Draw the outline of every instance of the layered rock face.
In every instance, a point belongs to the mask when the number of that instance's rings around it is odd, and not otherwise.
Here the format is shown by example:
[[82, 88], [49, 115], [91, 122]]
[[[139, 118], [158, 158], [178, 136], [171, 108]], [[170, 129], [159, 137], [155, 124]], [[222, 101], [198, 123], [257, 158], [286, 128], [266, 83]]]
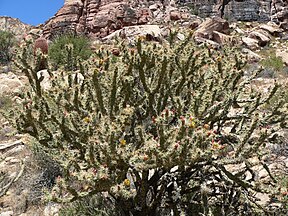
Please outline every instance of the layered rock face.
[[57, 13], [57, 14], [46, 23], [44, 29], [44, 35], [50, 37], [64, 30], [71, 30], [88, 34], [91, 36], [103, 37], [125, 26], [144, 24], [148, 23], [152, 18], [151, 10], [143, 5], [139, 7], [142, 2], [124, 0], [67, 0], [64, 5]]
[[[266, 21], [270, 20], [271, 8], [271, 0], [232, 0], [225, 6], [224, 14], [225, 18], [230, 19], [246, 21]], [[223, 0], [201, 0], [203, 1], [195, 0], [185, 0], [181, 3], [187, 4], [191, 6], [194, 12], [195, 12], [200, 16], [204, 17], [220, 15], [220, 10]]]
[[[167, 0], [156, 1], [140, 0], [66, 0], [64, 6], [58, 11], [54, 17], [47, 21], [44, 27], [44, 32], [45, 37], [50, 38], [54, 35], [64, 31], [72, 31], [86, 34], [90, 36], [100, 37], [104, 37], [117, 30], [126, 26], [146, 24], [151, 24], [166, 22], [170, 20], [175, 20], [188, 19], [192, 16], [188, 12], [204, 17], [216, 16], [220, 14], [220, 8], [224, 1], [226, 2], [224, 13], [224, 18], [235, 20], [250, 21], [274, 21], [282, 23], [283, 28], [288, 27], [288, 0], [212, 0], [179, 0], [175, 2]], [[182, 6], [180, 10], [178, 6]]]
[[280, 22], [280, 27], [288, 31], [288, 0], [272, 0], [272, 8], [271, 6], [272, 19]]
[[223, 1], [230, 2], [226, 6], [224, 12], [225, 18], [237, 20], [248, 21], [268, 21], [272, 20], [274, 21], [278, 21], [282, 19], [286, 16], [287, 19], [288, 9], [288, 1], [286, 0], [227, 0], [180, 0], [179, 3], [185, 4], [191, 7], [194, 12], [201, 16], [206, 17], [215, 15], [219, 15], [220, 11], [219, 10]]

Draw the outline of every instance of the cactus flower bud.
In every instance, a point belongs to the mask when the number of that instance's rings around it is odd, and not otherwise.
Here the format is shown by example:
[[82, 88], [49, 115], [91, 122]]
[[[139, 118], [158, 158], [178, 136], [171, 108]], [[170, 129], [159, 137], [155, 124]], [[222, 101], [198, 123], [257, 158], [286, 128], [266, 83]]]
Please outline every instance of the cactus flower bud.
[[207, 130], [211, 129], [209, 128], [211, 127], [207, 124], [203, 124], [205, 125], [203, 127]]
[[186, 121], [184, 116], [180, 116], [180, 119], [182, 123], [182, 126], [184, 126], [186, 122]]
[[96, 168], [92, 168], [94, 169], [92, 171], [94, 175], [96, 175], [98, 171]]
[[165, 112], [166, 118], [170, 117], [169, 116], [169, 111], [166, 107]]
[[196, 127], [196, 123], [195, 122], [191, 122], [189, 125], [190, 128], [195, 128]]
[[129, 179], [125, 179], [124, 182], [123, 182], [126, 187], [130, 187], [130, 180]]
[[207, 131], [206, 135], [209, 137], [212, 133], [212, 131], [208, 130], [210, 131]]
[[120, 144], [123, 148], [126, 144], [126, 140], [124, 139], [120, 139]]
[[149, 159], [148, 155], [145, 154], [143, 157], [143, 160], [146, 161]]
[[89, 123], [90, 122], [90, 118], [88, 117], [86, 117], [82, 120], [86, 123]]

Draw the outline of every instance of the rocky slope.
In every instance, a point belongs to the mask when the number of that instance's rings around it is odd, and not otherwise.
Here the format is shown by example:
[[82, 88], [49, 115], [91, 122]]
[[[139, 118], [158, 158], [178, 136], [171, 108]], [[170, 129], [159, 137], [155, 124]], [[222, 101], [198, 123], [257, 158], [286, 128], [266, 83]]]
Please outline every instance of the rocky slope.
[[104, 0], [100, 1], [94, 0], [87, 0], [83, 1], [77, 0], [67, 0], [64, 5], [56, 14], [56, 15], [47, 22], [44, 27], [44, 34], [48, 37], [52, 36], [60, 31], [61, 32], [70, 30], [87, 34], [91, 36], [102, 37], [106, 36], [111, 33], [126, 26], [146, 24], [157, 18], [157, 16], [165, 20], [168, 15], [164, 9], [165, 5], [160, 3], [155, 3], [149, 6], [149, 5], [142, 1], [133, 1], [125, 0], [121, 1], [117, 0]]
[[0, 30], [8, 31], [13, 33], [15, 35], [19, 37], [20, 37], [24, 34], [28, 32], [32, 29], [32, 26], [24, 23], [19, 20], [20, 19], [4, 16], [0, 16]]
[[169, 23], [169, 21], [182, 20], [188, 22], [193, 22], [193, 16], [190, 14], [195, 14], [204, 17], [219, 15], [223, 8], [223, 17], [231, 20], [254, 21], [273, 21], [279, 23], [283, 29], [288, 30], [288, 0], [213, 0], [184, 0], [172, 1], [164, 0], [158, 1], [136, 0], [66, 0], [64, 6], [51, 19], [47, 21], [44, 27], [44, 35], [49, 38], [60, 32], [67, 31], [75, 31], [79, 33], [84, 33], [96, 37], [104, 37], [117, 30], [127, 26], [156, 23], [158, 24]]

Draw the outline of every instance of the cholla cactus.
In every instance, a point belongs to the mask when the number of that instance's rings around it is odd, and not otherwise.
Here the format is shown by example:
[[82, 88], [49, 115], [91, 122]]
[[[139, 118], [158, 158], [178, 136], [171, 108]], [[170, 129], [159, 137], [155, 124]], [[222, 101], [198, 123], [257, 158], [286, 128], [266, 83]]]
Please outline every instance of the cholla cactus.
[[34, 52], [34, 56], [37, 56], [37, 52], [40, 52], [42, 54], [41, 58], [41, 62], [39, 62], [39, 66], [37, 70], [40, 70], [47, 69], [47, 59], [46, 55], [48, 54], [48, 43], [46, 39], [42, 37], [37, 38], [34, 43], [34, 49], [33, 47]]
[[[194, 212], [206, 215], [214, 213], [227, 214], [250, 212], [257, 208], [252, 195], [256, 191], [265, 191], [255, 177], [249, 158], [255, 156], [261, 158], [259, 149], [281, 128], [286, 127], [287, 117], [286, 103], [281, 99], [269, 109], [264, 108], [281, 88], [277, 83], [266, 96], [250, 87], [250, 81], [254, 79], [260, 71], [255, 72], [254, 76], [245, 78], [243, 70], [245, 63], [235, 50], [214, 51], [206, 47], [196, 47], [188, 38], [182, 42], [171, 42], [166, 45], [145, 42], [139, 39], [136, 47], [131, 48], [124, 43], [116, 45], [121, 52], [116, 56], [102, 48], [86, 63], [82, 64], [80, 72], [85, 79], [80, 83], [78, 76], [66, 71], [51, 74], [52, 89], [45, 91], [41, 88], [40, 81], [33, 73], [33, 68], [27, 64], [23, 57], [21, 67], [28, 77], [32, 87], [25, 95], [22, 108], [13, 114], [18, 131], [32, 135], [54, 159], [60, 163], [64, 171], [52, 193], [51, 198], [56, 201], [71, 201], [98, 193], [107, 192], [115, 204], [119, 206], [123, 215], [158, 215], [173, 211], [177, 215], [181, 213], [188, 215]], [[229, 168], [234, 164], [243, 164], [242, 168], [234, 172]], [[67, 82], [63, 78], [66, 74], [69, 78]], [[248, 180], [247, 173], [251, 173], [252, 177]]]
[[34, 52], [35, 56], [36, 54], [37, 49], [41, 49], [39, 50], [44, 54], [48, 54], [48, 43], [46, 39], [42, 37], [39, 37], [39, 38], [35, 40], [34, 45]]

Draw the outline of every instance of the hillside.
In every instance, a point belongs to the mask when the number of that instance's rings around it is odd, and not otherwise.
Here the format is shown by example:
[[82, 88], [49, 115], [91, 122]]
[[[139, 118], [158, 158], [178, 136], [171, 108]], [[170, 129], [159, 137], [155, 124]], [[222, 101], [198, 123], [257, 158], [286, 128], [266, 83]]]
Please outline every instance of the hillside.
[[19, 37], [20, 37], [27, 33], [31, 30], [32, 26], [24, 23], [19, 20], [20, 19], [4, 16], [0, 16], [0, 30], [12, 32], [13, 34], [18, 36]]

